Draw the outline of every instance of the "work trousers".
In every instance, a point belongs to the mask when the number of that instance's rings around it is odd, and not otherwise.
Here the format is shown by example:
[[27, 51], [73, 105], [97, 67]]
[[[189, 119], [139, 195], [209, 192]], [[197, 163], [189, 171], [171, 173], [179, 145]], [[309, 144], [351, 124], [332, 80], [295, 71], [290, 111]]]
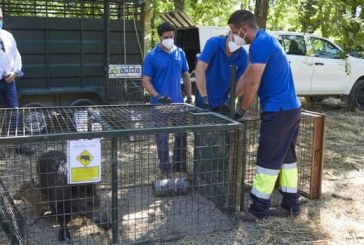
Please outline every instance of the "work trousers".
[[168, 142], [169, 134], [163, 133], [155, 136], [156, 139], [158, 156], [160, 161], [160, 165], [159, 166], [162, 172], [167, 173], [165, 172], [170, 172], [170, 168], [172, 167], [174, 171], [186, 171], [186, 167], [187, 145], [187, 133], [175, 133], [174, 136], [173, 161], [172, 166], [170, 165], [169, 156], [169, 144]]
[[299, 197], [297, 185], [298, 184], [297, 161], [295, 148], [299, 130], [299, 125], [301, 114], [301, 108], [292, 110], [272, 112], [261, 112], [261, 122], [259, 143], [257, 159], [257, 170], [252, 189], [250, 194], [252, 201], [249, 211], [255, 215], [262, 218], [268, 217], [268, 213], [270, 206], [270, 198], [278, 178], [279, 190], [283, 197], [281, 205], [284, 208], [291, 211], [294, 215], [298, 215], [300, 212]]
[[[18, 106], [18, 100], [17, 95], [16, 82], [14, 81], [10, 83], [7, 83], [4, 79], [0, 79], [0, 93], [2, 97], [4, 104], [5, 108], [17, 108]], [[11, 114], [10, 124], [10, 128], [9, 133], [13, 135], [13, 133], [14, 135], [16, 130], [21, 130], [19, 117], [16, 112]]]

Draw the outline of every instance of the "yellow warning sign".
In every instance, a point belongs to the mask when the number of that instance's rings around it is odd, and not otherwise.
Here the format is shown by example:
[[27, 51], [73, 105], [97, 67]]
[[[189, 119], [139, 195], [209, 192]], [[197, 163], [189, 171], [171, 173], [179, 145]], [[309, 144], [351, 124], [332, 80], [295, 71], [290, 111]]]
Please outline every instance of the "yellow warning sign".
[[99, 168], [96, 166], [97, 167], [79, 168], [72, 168], [72, 182], [76, 183], [77, 182], [81, 182], [88, 181], [97, 180], [99, 176]]
[[93, 139], [88, 139], [72, 140], [68, 141], [69, 161], [68, 170], [68, 184], [91, 183], [101, 182], [101, 164], [102, 160], [101, 155], [101, 138], [95, 138]]
[[85, 150], [83, 151], [78, 155], [76, 159], [85, 167], [86, 167], [91, 163], [94, 158], [94, 157], [89, 151]]

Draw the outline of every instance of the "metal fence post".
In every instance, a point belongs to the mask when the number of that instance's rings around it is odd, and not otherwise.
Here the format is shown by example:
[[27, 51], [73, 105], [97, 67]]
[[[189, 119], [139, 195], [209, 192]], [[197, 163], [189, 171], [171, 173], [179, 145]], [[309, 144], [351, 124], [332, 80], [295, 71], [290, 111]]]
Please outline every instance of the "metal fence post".
[[118, 242], [118, 229], [119, 231], [118, 222], [118, 173], [117, 154], [118, 142], [117, 137], [113, 137], [111, 143], [111, 147], [112, 173], [112, 184], [111, 182], [112, 188], [112, 238], [113, 244], [117, 244]]
[[230, 102], [228, 106], [229, 106], [229, 117], [232, 119], [234, 119], [235, 113], [235, 106], [236, 88], [236, 75], [237, 67], [234, 65], [230, 65]]
[[235, 204], [235, 212], [240, 215], [241, 205], [245, 203], [244, 202], [243, 187], [244, 180], [245, 166], [245, 160], [244, 162], [245, 156], [244, 157], [245, 152], [244, 150], [245, 140], [245, 124], [244, 127], [240, 129], [239, 128], [238, 135], [237, 158], [237, 171], [236, 188], [235, 199], [236, 197]]

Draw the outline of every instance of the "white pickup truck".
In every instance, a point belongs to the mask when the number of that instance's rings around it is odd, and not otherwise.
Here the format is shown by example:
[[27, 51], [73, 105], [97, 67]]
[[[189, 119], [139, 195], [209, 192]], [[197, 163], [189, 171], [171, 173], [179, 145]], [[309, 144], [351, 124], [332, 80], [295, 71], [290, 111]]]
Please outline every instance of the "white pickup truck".
[[355, 58], [344, 53], [341, 48], [330, 40], [312, 34], [285, 32], [282, 31], [278, 32], [269, 32], [277, 38], [286, 52], [291, 66], [294, 78], [296, 91], [299, 96], [305, 96], [313, 98], [320, 96], [341, 96], [346, 98], [348, 107], [351, 109], [357, 108], [364, 111], [364, 59]]

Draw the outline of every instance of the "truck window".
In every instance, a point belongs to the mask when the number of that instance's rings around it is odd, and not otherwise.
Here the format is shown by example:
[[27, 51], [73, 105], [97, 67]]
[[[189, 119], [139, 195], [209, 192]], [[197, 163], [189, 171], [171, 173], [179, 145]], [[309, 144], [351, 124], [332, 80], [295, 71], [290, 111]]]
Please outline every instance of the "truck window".
[[283, 46], [286, 53], [290, 55], [306, 55], [306, 46], [305, 41], [303, 36], [293, 35], [283, 35], [282, 37], [283, 43], [282, 47]]
[[328, 41], [320, 38], [317, 38], [311, 37], [311, 43], [313, 48], [314, 54], [316, 57], [327, 58], [335, 59], [339, 58], [339, 55], [340, 51], [335, 45]]

